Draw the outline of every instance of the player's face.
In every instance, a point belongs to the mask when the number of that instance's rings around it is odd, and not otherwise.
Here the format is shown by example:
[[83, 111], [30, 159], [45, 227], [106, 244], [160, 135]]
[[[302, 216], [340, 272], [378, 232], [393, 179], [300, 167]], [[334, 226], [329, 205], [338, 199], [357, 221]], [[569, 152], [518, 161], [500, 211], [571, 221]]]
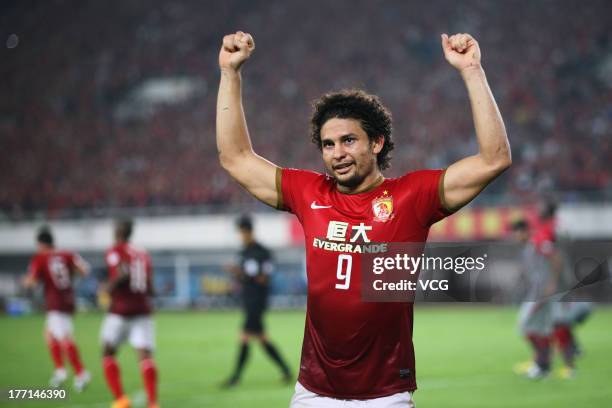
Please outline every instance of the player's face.
[[252, 240], [253, 236], [252, 231], [246, 229], [240, 228], [239, 231], [243, 244], [245, 245], [249, 244]]
[[360, 186], [368, 176], [375, 172], [377, 168], [376, 155], [382, 148], [383, 142], [382, 140], [371, 143], [366, 133], [358, 120], [350, 119], [333, 118], [326, 121], [321, 130], [322, 153], [325, 166], [329, 174], [335, 178], [339, 185], [349, 188], [354, 188]]

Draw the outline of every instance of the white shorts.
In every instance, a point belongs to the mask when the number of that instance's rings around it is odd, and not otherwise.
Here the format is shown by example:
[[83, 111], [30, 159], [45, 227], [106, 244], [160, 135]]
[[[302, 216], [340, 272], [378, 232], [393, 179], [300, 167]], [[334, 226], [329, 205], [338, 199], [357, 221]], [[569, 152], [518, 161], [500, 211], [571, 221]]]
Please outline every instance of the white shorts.
[[295, 388], [295, 392], [291, 400], [290, 408], [365, 408], [414, 408], [415, 406], [411, 392], [403, 392], [384, 397], [362, 400], [345, 400], [322, 396], [308, 390], [297, 381]]
[[72, 338], [74, 330], [73, 327], [72, 316], [71, 314], [57, 311], [48, 311], [46, 317], [46, 329], [51, 335], [54, 339], [59, 340], [63, 340], [67, 338]]
[[144, 349], [153, 350], [155, 345], [154, 336], [154, 322], [150, 315], [127, 317], [115, 314], [107, 314], [102, 324], [101, 331], [101, 340], [103, 344], [108, 344], [114, 347], [118, 346], [127, 339], [132, 347], [139, 349]]

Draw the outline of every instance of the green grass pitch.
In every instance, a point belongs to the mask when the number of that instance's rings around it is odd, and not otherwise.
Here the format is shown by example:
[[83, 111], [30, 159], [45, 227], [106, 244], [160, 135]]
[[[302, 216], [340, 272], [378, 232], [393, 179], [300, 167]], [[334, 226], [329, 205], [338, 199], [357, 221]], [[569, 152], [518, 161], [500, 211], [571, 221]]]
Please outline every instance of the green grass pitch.
[[[534, 407], [541, 408], [612, 407], [612, 308], [600, 307], [577, 333], [585, 352], [578, 362], [578, 376], [572, 380], [563, 380], [552, 377], [538, 382], [533, 382], [512, 374], [512, 365], [529, 357], [528, 349], [515, 331], [516, 309], [511, 308], [416, 305], [414, 334], [419, 388], [414, 397], [419, 408], [430, 407]], [[241, 317], [238, 311], [225, 312], [200, 312], [160, 313], [156, 315], [157, 335], [156, 358], [160, 375], [160, 402], [162, 407], [266, 408], [287, 407], [294, 387], [280, 384], [280, 374], [255, 343], [241, 385], [231, 390], [221, 390], [218, 386], [229, 374], [234, 363]], [[0, 317], [0, 348], [1, 352], [0, 389], [46, 386], [52, 366], [42, 339], [44, 316], [36, 315], [19, 318]], [[78, 314], [75, 320], [76, 335], [84, 362], [93, 375], [93, 382], [83, 394], [76, 394], [68, 387], [69, 399], [64, 402], [36, 402], [32, 403], [0, 401], [0, 407], [110, 407], [110, 395], [106, 388], [101, 370], [98, 334], [103, 314]], [[271, 312], [266, 319], [270, 335], [295, 371], [298, 367], [304, 320], [304, 311]], [[144, 406], [144, 395], [135, 354], [124, 344], [119, 356], [125, 390], [132, 398], [134, 407]]]

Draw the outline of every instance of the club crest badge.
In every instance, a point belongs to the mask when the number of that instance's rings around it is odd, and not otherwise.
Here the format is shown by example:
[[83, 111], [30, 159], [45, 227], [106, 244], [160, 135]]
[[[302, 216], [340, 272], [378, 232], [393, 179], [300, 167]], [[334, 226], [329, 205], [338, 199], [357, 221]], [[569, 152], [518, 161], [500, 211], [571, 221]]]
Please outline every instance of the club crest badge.
[[374, 216], [374, 221], [381, 222], [385, 222], [393, 218], [393, 200], [392, 196], [389, 196], [387, 191], [384, 191], [383, 196], [378, 197], [372, 201], [372, 208]]

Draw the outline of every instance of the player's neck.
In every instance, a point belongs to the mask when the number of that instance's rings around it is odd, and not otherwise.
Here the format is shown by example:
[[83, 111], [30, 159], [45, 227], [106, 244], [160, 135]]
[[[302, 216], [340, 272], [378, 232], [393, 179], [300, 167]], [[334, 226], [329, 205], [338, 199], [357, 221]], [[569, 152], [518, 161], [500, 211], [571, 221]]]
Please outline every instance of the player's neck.
[[340, 193], [347, 194], [355, 194], [367, 192], [372, 190], [380, 185], [384, 182], [385, 178], [379, 170], [376, 170], [366, 177], [358, 186], [354, 187], [350, 187], [344, 186], [337, 184], [337, 188]]

